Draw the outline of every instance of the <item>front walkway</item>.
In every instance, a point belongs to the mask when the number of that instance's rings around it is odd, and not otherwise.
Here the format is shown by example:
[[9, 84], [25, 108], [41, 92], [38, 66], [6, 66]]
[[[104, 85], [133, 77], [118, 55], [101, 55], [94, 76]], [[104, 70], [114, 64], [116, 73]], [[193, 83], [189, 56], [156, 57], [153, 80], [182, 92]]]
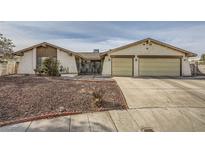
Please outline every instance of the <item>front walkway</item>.
[[91, 132], [96, 132], [109, 131], [107, 132], [116, 131], [130, 132], [141, 131], [151, 131], [149, 130], [156, 131], [205, 131], [205, 108], [168, 108], [170, 109], [157, 108], [145, 109], [116, 110], [103, 112], [93, 113], [89, 113], [69, 116], [54, 118], [22, 123], [9, 126], [0, 127], [1, 132], [5, 131], [8, 132], [13, 131], [18, 132], [16, 131], [23, 132], [33, 132], [31, 131], [38, 132], [61, 132], [59, 131], [66, 132], [84, 132], [82, 131]]

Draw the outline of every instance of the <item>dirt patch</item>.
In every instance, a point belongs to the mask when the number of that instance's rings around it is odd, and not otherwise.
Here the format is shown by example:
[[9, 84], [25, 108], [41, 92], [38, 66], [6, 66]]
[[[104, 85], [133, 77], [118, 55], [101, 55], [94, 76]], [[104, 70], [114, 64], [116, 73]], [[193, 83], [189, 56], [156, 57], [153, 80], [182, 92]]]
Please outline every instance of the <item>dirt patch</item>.
[[[126, 109], [127, 105], [121, 92], [116, 82], [114, 81], [90, 81], [74, 80], [51, 77], [22, 76], [8, 76], [6, 77], [0, 77], [0, 123], [3, 122], [40, 115], [46, 113], [72, 112], [88, 112], [105, 110], [114, 109]], [[95, 95], [92, 94], [96, 91], [101, 91], [102, 98], [102, 102], [100, 106], [96, 104], [96, 100]]]

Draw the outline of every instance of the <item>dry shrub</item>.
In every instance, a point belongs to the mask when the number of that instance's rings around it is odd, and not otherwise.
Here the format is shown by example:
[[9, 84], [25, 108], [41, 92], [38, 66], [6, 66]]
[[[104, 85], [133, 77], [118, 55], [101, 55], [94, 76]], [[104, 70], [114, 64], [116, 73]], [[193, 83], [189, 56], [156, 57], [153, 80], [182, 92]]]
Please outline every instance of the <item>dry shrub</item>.
[[105, 94], [104, 90], [100, 89], [95, 89], [93, 93], [94, 101], [95, 105], [98, 107], [102, 107], [104, 92]]

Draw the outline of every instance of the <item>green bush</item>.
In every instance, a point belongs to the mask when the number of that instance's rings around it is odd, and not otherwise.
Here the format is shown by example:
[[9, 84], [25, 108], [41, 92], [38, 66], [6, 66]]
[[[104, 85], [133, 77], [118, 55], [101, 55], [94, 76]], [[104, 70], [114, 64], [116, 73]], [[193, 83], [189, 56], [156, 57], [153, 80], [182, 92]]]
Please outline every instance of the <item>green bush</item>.
[[43, 69], [44, 73], [50, 76], [59, 76], [60, 75], [59, 70], [59, 65], [60, 65], [58, 61], [56, 59], [52, 58], [48, 58], [44, 60], [43, 65]]
[[60, 65], [58, 61], [56, 59], [52, 58], [48, 58], [44, 60], [42, 64], [43, 65], [38, 65], [36, 69], [34, 70], [36, 74], [41, 75], [43, 74], [51, 76], [58, 76], [60, 75], [59, 70], [59, 65]]
[[35, 73], [41, 76], [42, 74], [46, 74], [45, 73], [43, 65], [38, 65], [36, 69], [34, 69]]
[[200, 61], [201, 61], [205, 62], [205, 54], [202, 54], [201, 57]]

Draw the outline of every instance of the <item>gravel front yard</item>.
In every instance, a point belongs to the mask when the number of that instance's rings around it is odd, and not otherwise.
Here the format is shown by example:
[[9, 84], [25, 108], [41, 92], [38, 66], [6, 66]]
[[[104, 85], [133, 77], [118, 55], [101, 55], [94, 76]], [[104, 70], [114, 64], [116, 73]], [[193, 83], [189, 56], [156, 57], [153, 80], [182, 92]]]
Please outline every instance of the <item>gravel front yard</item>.
[[[116, 82], [111, 80], [109, 81], [94, 81], [72, 80], [65, 79], [54, 77], [47, 77], [25, 76], [9, 76], [5, 77], [0, 77], [0, 122], [2, 122], [35, 116], [47, 113], [72, 112], [85, 112], [105, 110], [112, 109], [126, 109], [127, 105], [121, 92]], [[99, 91], [102, 97], [102, 102], [100, 105], [96, 104], [96, 98], [94, 94]]]

